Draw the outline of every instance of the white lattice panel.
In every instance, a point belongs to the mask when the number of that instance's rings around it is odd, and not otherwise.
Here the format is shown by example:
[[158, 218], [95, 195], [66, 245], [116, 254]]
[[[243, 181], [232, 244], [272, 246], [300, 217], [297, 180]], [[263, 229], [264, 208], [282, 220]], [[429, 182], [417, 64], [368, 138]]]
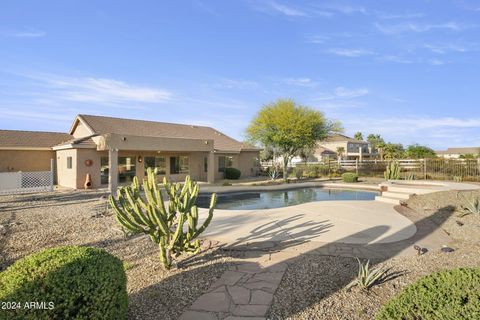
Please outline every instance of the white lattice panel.
[[12, 194], [27, 193], [36, 192], [53, 191], [53, 175], [51, 171], [39, 171], [37, 172], [14, 172], [0, 173], [0, 194]]

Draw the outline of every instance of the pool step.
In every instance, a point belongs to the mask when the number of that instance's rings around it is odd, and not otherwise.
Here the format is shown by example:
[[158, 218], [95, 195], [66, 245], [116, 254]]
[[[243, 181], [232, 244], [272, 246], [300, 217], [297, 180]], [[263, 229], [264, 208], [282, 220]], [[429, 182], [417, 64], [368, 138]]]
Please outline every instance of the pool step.
[[409, 199], [410, 195], [410, 193], [402, 193], [389, 191], [385, 191], [384, 193], [383, 191], [381, 196], [384, 197], [396, 199], [406, 200]]
[[375, 199], [375, 201], [377, 201], [392, 204], [396, 205], [400, 204], [400, 199], [396, 198], [392, 198], [381, 196], [376, 196]]

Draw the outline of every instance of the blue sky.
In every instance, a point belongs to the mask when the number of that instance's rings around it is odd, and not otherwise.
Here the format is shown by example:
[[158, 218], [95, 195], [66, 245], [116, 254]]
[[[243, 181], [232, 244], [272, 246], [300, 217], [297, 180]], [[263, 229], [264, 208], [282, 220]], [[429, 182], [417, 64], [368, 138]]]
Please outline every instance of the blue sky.
[[42, 1], [4, 0], [0, 5], [0, 128], [53, 131], [67, 131], [76, 113], [83, 113], [174, 122], [210, 125], [238, 139], [243, 139], [244, 129], [261, 106], [280, 97], [288, 97], [324, 112], [328, 117], [341, 120], [348, 135], [358, 131], [381, 134], [386, 140], [405, 144], [422, 143], [438, 149], [455, 146], [480, 146], [480, 1], [282, 1], [84, 1]]

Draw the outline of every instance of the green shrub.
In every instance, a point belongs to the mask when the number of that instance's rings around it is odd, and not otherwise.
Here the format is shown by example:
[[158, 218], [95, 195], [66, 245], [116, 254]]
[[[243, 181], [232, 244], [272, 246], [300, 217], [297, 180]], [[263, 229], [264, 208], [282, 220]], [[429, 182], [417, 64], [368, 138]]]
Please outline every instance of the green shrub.
[[241, 175], [241, 171], [235, 168], [225, 168], [225, 178], [228, 179], [232, 179], [234, 180], [239, 179]]
[[[84, 247], [68, 246], [48, 249], [35, 253], [19, 260], [0, 274], [0, 301], [20, 303], [21, 308], [7, 310], [3, 308], [0, 309], [0, 319], [126, 319], [127, 305], [126, 278], [122, 262], [102, 249]], [[44, 302], [43, 309], [28, 308], [31, 302]]]
[[480, 319], [480, 268], [458, 268], [460, 269], [447, 270], [429, 275], [422, 278], [413, 284], [407, 287], [398, 295], [385, 304], [376, 317], [376, 319], [465, 319]]
[[303, 174], [304, 172], [303, 168], [299, 167], [296, 167], [294, 170], [294, 174], [296, 178], [297, 179], [299, 180], [303, 178]]
[[358, 182], [358, 175], [354, 173], [346, 172], [348, 173], [343, 173], [342, 176], [343, 181], [346, 182], [352, 183], [353, 182]]

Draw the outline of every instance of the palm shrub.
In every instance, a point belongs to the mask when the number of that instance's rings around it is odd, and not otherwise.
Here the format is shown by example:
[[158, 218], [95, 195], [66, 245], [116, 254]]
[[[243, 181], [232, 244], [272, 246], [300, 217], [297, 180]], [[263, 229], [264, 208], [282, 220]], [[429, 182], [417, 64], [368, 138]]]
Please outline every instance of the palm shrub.
[[[163, 186], [169, 200], [166, 204], [162, 197], [160, 189], [156, 182], [156, 173], [149, 168], [147, 172], [147, 178], [143, 182], [143, 191], [146, 196], [141, 196], [141, 188], [136, 176], [130, 186], [119, 188], [117, 192], [117, 199], [110, 195], [109, 202], [116, 213], [116, 220], [126, 229], [133, 233], [146, 233], [159, 247], [160, 261], [167, 270], [172, 267], [173, 259], [183, 252], [194, 254], [200, 252], [200, 241], [195, 239], [207, 228], [212, 219], [217, 194], [212, 194], [207, 218], [200, 227], [198, 223], [199, 217], [196, 202], [199, 191], [199, 185], [187, 176], [183, 185], [179, 183], [171, 183], [164, 177]], [[187, 227], [183, 228], [186, 222]]]
[[376, 320], [413, 319], [480, 319], [480, 268], [457, 268], [459, 269], [446, 270], [428, 275], [420, 279], [416, 282], [408, 286], [398, 295], [394, 297], [385, 304], [376, 316]]
[[471, 214], [480, 214], [480, 198], [478, 197], [475, 198], [470, 198], [472, 199], [465, 198], [465, 204], [463, 205], [461, 205], [461, 207], [464, 211], [465, 212], [460, 215], [463, 216]]
[[343, 181], [349, 183], [358, 182], [358, 175], [354, 173], [348, 172], [344, 173], [343, 172], [342, 177]]
[[384, 178], [387, 180], [396, 180], [400, 179], [400, 167], [398, 162], [396, 161], [392, 161], [387, 165], [386, 170], [384, 173]]
[[[46, 249], [18, 260], [4, 271], [0, 273], [0, 301], [5, 302], [15, 303], [16, 309], [8, 309], [0, 308], [0, 319], [20, 320], [79, 319], [126, 319], [128, 299], [126, 288], [126, 277], [122, 261], [104, 250], [90, 247], [66, 246]], [[36, 307], [31, 308], [33, 302]]]
[[367, 290], [369, 289], [383, 278], [384, 278], [388, 270], [382, 267], [380, 268], [371, 269], [369, 264], [371, 264], [369, 260], [364, 264], [357, 258], [358, 263], [358, 272], [357, 276], [351, 283], [347, 285], [346, 289], [349, 290], [354, 286], [358, 286], [362, 289]]

